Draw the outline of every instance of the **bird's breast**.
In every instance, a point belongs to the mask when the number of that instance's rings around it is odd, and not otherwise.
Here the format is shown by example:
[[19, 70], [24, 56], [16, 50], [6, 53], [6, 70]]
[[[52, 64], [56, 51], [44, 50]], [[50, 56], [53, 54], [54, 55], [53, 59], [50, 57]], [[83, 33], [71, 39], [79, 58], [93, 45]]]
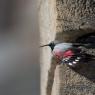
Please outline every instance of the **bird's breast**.
[[58, 44], [54, 47], [53, 54], [56, 58], [60, 59], [60, 60], [64, 58], [62, 57], [69, 57], [73, 55], [73, 51], [69, 49], [72, 48], [72, 44], [68, 43], [60, 43], [62, 44]]
[[56, 58], [61, 60], [62, 59], [68, 57], [69, 58], [73, 56], [74, 54], [75, 53], [71, 50], [67, 50], [65, 51], [55, 50], [57, 51], [53, 51], [53, 54]]

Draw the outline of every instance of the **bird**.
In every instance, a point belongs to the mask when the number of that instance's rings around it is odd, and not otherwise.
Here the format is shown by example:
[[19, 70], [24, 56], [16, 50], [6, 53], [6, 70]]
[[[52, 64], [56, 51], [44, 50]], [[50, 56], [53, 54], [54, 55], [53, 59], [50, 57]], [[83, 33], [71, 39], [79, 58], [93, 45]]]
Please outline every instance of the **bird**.
[[41, 47], [49, 46], [51, 49], [53, 56], [58, 60], [60, 60], [58, 61], [62, 64], [65, 64], [69, 66], [70, 67], [74, 68], [80, 65], [81, 63], [90, 61], [95, 58], [95, 56], [90, 54], [87, 54], [84, 49], [84, 48], [88, 49], [86, 48], [92, 48], [92, 45], [94, 49], [95, 47], [93, 44], [94, 43], [69, 43], [56, 41], [52, 41], [48, 44], [40, 46]]
[[84, 35], [77, 38], [76, 41], [78, 43], [86, 43], [95, 44], [95, 32], [91, 32], [93, 33], [89, 33]]

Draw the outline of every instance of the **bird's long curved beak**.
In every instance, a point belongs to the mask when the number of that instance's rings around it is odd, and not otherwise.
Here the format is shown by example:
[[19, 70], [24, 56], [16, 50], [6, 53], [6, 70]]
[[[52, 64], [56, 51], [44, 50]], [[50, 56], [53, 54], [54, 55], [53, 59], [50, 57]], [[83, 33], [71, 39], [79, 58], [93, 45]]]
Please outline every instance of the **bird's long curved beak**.
[[49, 44], [44, 45], [40, 46], [41, 47], [49, 46]]

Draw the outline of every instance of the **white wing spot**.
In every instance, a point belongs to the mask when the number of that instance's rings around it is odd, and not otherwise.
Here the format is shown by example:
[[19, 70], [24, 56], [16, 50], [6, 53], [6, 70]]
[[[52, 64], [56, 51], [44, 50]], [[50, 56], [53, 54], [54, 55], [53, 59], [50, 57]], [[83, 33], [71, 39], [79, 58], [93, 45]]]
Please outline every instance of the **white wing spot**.
[[65, 61], [68, 61], [66, 58]]
[[72, 65], [72, 63], [69, 63], [69, 65]]
[[78, 62], [73, 61], [73, 64], [76, 64]]
[[80, 60], [77, 59], [74, 61], [78, 62]]

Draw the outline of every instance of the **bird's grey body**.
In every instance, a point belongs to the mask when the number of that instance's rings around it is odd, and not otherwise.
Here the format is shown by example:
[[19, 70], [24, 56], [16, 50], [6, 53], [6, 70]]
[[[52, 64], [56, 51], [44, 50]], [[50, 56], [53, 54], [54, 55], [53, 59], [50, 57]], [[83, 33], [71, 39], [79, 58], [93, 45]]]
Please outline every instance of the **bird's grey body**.
[[71, 48], [72, 48], [72, 43], [61, 43], [57, 44], [54, 48], [53, 51], [59, 50], [64, 52], [65, 51]]

